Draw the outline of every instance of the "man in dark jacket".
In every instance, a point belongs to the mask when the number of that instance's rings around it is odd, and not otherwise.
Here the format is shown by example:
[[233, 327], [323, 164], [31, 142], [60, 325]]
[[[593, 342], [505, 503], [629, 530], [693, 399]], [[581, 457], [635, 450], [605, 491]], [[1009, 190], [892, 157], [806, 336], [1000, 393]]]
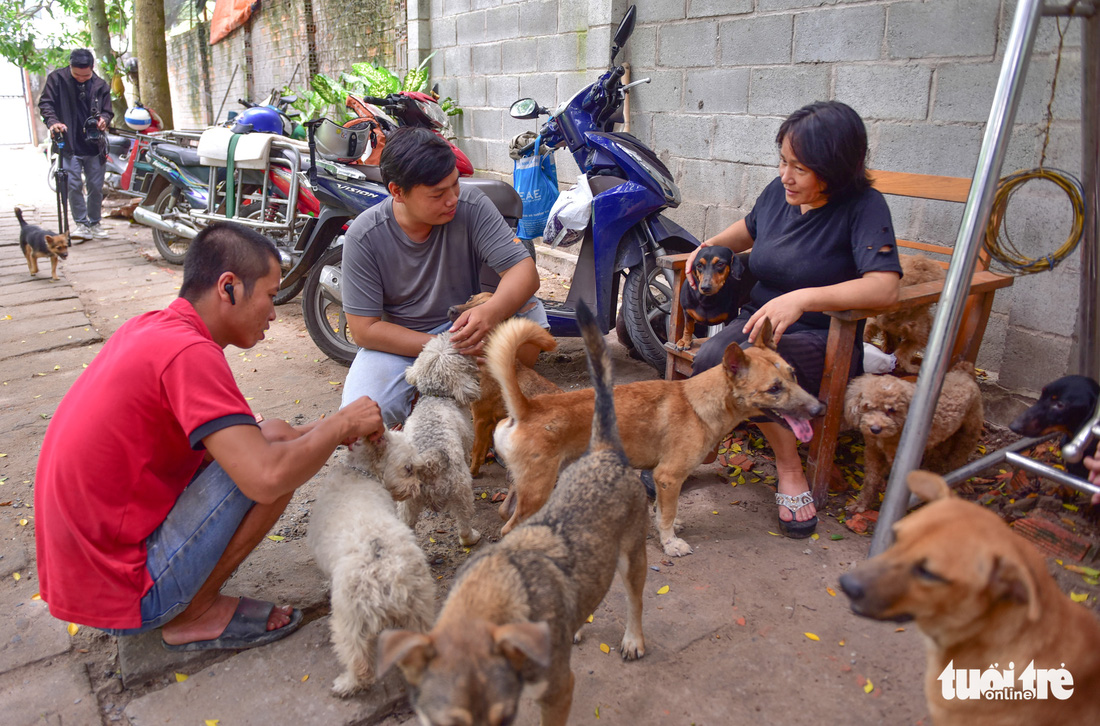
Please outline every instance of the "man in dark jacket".
[[[69, 204], [75, 224], [71, 237], [87, 239], [108, 237], [108, 232], [100, 225], [102, 192], [105, 168], [105, 132], [113, 116], [109, 85], [92, 71], [94, 58], [90, 50], [79, 48], [71, 52], [69, 67], [53, 71], [47, 78], [39, 103], [40, 113], [51, 134], [56, 135], [67, 131], [67, 142], [61, 153], [62, 166], [68, 173]], [[85, 180], [87, 188], [87, 204], [84, 193]]]

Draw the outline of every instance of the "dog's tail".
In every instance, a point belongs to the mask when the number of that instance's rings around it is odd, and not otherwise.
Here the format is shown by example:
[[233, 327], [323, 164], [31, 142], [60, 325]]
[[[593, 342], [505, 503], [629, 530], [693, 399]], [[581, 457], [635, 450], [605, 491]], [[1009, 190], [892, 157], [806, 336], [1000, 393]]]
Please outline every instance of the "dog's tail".
[[21, 227], [27, 226], [23, 218], [21, 209], [19, 207], [15, 207], [14, 210], [15, 215], [18, 220]]
[[607, 347], [602, 334], [590, 310], [583, 302], [579, 302], [576, 316], [585, 345], [589, 371], [593, 384], [595, 396], [592, 429], [589, 446], [590, 451], [609, 449], [621, 452], [623, 449], [618, 429], [614, 401], [611, 362]]
[[517, 350], [523, 345], [529, 343], [546, 352], [556, 349], [558, 343], [547, 331], [532, 321], [524, 318], [511, 318], [501, 323], [491, 334], [487, 343], [485, 352], [490, 373], [500, 385], [505, 405], [510, 416], [518, 420], [523, 420], [528, 417], [529, 401], [521, 390], [516, 377], [515, 366]]

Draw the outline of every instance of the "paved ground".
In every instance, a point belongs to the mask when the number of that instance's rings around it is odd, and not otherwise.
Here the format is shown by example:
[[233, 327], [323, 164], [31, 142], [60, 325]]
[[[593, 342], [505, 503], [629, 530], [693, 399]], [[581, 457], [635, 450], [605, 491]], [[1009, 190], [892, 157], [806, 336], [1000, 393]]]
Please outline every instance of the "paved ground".
[[[305, 609], [309, 622], [300, 632], [273, 646], [248, 652], [173, 661], [159, 646], [157, 634], [121, 644], [92, 630], [53, 620], [35, 594], [33, 479], [40, 441], [57, 402], [116, 327], [136, 313], [164, 306], [176, 295], [181, 270], [159, 261], [147, 230], [110, 220], [111, 239], [78, 245], [61, 268], [62, 282], [31, 278], [18, 251], [12, 207], [17, 202], [51, 225], [52, 201], [44, 185], [45, 167], [35, 155], [0, 149], [0, 316], [0, 701], [4, 724], [152, 724], [413, 723], [396, 676], [364, 696], [342, 701], [328, 691], [337, 669], [327, 638], [327, 590], [303, 543], [313, 485], [302, 488], [275, 530], [227, 586], [227, 592], [284, 601]], [[868, 622], [851, 616], [844, 597], [834, 595], [838, 576], [864, 557], [868, 543], [829, 519], [821, 522], [819, 539], [796, 542], [777, 536], [771, 488], [752, 481], [733, 488], [718, 466], [702, 467], [690, 479], [680, 502], [684, 533], [696, 554], [670, 562], [651, 538], [645, 600], [646, 658], [624, 664], [615, 652], [623, 627], [623, 593], [616, 583], [572, 654], [577, 683], [571, 723], [708, 724], [801, 722], [867, 724], [928, 722], [921, 690], [923, 647], [915, 630]], [[284, 306], [267, 339], [251, 351], [226, 350], [240, 386], [256, 411], [294, 421], [311, 419], [336, 407], [345, 370], [320, 356], [306, 333], [296, 304]], [[446, 518], [424, 518], [416, 530], [440, 583], [440, 601], [466, 555]], [[540, 369], [566, 387], [584, 385], [583, 356], [577, 341], [563, 341], [561, 353], [550, 356]], [[501, 468], [490, 464], [477, 482], [479, 528], [493, 541], [500, 525], [489, 497], [506, 486]], [[653, 376], [616, 345], [616, 375], [621, 382]], [[538, 722], [528, 699], [517, 723]]]

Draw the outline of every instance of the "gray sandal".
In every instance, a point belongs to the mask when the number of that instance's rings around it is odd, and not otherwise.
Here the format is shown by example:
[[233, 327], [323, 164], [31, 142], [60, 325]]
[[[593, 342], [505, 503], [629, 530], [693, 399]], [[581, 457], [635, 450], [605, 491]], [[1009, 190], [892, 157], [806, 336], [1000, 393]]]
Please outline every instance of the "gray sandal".
[[817, 515], [805, 521], [797, 521], [793, 519], [798, 509], [814, 502], [811, 491], [807, 491], [797, 495], [789, 495], [776, 492], [775, 497], [776, 504], [786, 508], [792, 513], [792, 520], [788, 522], [778, 518], [779, 526], [784, 535], [790, 538], [798, 539], [807, 538], [813, 534], [818, 523]]
[[267, 644], [279, 640], [293, 632], [302, 624], [302, 613], [298, 608], [292, 611], [290, 622], [283, 627], [267, 631], [267, 623], [275, 604], [241, 596], [233, 616], [219, 637], [211, 640], [197, 641], [175, 645], [161, 641], [165, 650], [177, 652], [234, 649], [246, 649]]

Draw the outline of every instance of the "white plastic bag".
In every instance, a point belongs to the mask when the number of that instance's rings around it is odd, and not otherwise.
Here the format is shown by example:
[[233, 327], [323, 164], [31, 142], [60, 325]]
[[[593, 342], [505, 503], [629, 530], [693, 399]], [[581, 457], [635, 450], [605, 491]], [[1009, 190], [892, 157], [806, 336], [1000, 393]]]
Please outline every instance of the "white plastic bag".
[[543, 240], [552, 247], [567, 247], [581, 240], [591, 216], [592, 204], [592, 194], [586, 175], [582, 174], [575, 185], [560, 194], [551, 209], [543, 234]]
[[878, 374], [885, 374], [893, 371], [896, 366], [897, 360], [895, 355], [885, 353], [875, 346], [865, 342], [863, 345], [863, 363], [865, 373]]

